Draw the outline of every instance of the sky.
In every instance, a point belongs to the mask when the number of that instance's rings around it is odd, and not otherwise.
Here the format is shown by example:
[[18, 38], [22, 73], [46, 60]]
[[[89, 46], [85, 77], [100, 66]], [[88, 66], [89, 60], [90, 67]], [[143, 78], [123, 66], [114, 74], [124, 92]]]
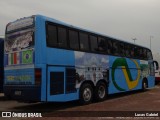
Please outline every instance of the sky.
[[151, 46], [151, 50], [155, 53], [160, 53], [160, 0], [0, 0], [0, 36], [3, 36], [5, 33], [5, 27], [7, 23], [15, 20], [19, 18], [25, 17], [37, 14], [39, 14], [59, 20], [75, 26], [96, 32], [116, 38], [122, 40], [129, 42], [134, 43], [134, 38], [136, 38], [135, 43], [136, 44], [144, 46], [150, 48], [150, 44]]

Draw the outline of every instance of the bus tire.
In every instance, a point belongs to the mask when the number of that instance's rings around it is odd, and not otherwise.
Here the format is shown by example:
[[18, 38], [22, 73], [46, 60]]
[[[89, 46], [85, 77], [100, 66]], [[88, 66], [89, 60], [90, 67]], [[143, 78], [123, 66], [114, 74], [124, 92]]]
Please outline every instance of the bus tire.
[[105, 83], [104, 82], [100, 82], [96, 85], [95, 94], [95, 100], [97, 101], [101, 101], [105, 100], [105, 99], [107, 95], [107, 89], [105, 88], [107, 88]]
[[148, 84], [146, 79], [145, 78], [142, 82], [142, 91], [146, 91], [148, 87]]
[[86, 83], [82, 85], [80, 89], [80, 103], [83, 104], [88, 104], [92, 102], [93, 98], [93, 89], [91, 85], [91, 84]]

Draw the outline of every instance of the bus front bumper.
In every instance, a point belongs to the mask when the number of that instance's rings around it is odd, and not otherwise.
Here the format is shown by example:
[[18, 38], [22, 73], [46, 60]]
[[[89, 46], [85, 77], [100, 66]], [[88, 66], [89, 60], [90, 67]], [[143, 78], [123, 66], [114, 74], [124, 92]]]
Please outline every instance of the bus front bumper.
[[21, 101], [26, 102], [37, 102], [41, 100], [41, 91], [40, 86], [36, 86], [32, 85], [33, 86], [26, 85], [22, 86], [24, 85], [4, 85], [4, 89], [3, 92], [4, 90], [4, 95], [9, 99]]

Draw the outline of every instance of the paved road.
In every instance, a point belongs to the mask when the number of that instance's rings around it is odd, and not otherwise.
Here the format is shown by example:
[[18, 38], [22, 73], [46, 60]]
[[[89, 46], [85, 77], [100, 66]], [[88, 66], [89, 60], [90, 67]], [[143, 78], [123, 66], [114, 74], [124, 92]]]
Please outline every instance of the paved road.
[[[97, 111], [154, 111], [160, 111], [160, 85], [157, 85], [155, 88], [148, 90], [145, 92], [138, 91], [129, 93], [114, 95], [108, 96], [110, 97], [106, 100], [102, 102], [89, 104], [90, 105], [83, 105], [85, 106], [78, 105], [78, 101], [63, 103], [31, 103], [19, 103], [15, 101], [8, 101], [4, 99], [3, 94], [0, 94], [0, 111], [4, 111], [31, 112], [41, 112], [43, 116], [57, 116], [61, 116], [69, 114], [69, 116], [76, 116], [78, 113], [79, 112], [95, 115]], [[85, 111], [96, 111], [94, 112], [83, 112]], [[56, 119], [65, 119], [60, 117], [59, 117]], [[72, 117], [70, 118], [67, 117], [66, 119], [73, 119]], [[47, 120], [52, 118], [50, 117], [48, 117]], [[75, 111], [73, 112], [69, 112], [68, 111]], [[62, 111], [64, 112], [60, 112], [58, 111]]]

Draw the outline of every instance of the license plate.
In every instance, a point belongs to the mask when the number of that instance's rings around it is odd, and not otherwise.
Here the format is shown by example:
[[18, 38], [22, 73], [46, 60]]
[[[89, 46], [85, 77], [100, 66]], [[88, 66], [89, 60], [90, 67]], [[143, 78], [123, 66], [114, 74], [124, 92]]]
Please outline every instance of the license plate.
[[15, 95], [20, 96], [21, 95], [21, 91], [15, 91]]

